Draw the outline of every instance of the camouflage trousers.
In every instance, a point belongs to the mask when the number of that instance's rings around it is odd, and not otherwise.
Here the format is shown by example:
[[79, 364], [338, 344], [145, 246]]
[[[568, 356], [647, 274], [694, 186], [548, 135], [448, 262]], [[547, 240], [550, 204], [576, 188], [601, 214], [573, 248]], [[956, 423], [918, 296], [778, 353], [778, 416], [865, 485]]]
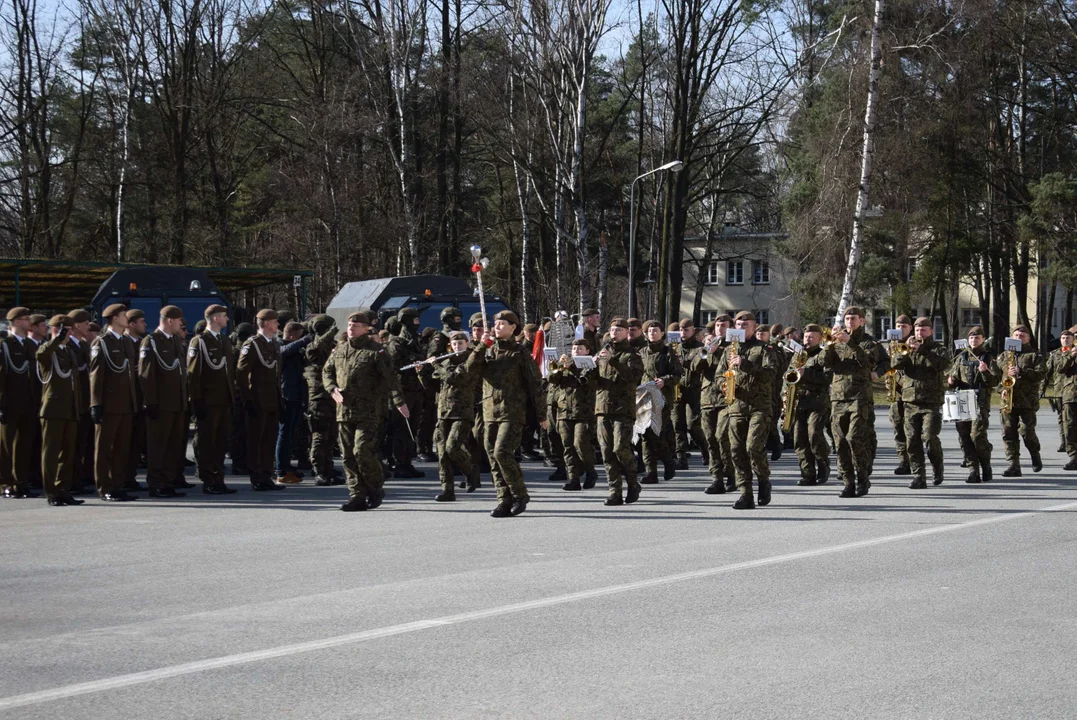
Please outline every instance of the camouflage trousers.
[[977, 393], [977, 415], [975, 420], [955, 423], [963, 453], [965, 458], [976, 465], [989, 465], [991, 460], [991, 447], [987, 435], [989, 427], [990, 404], [989, 397], [984, 393]]
[[557, 425], [558, 434], [563, 447], [563, 463], [570, 479], [579, 479], [586, 473], [594, 470], [594, 450], [592, 444], [593, 427], [591, 423], [581, 420], [559, 419]]
[[353, 421], [338, 421], [338, 433], [343, 465], [347, 480], [350, 496], [364, 498], [381, 489], [384, 479], [383, 472], [379, 457], [379, 446], [382, 432], [381, 423], [376, 421], [357, 422]]
[[809, 480], [817, 479], [820, 464], [829, 470], [830, 464], [830, 445], [825, 431], [830, 422], [830, 408], [828, 402], [822, 402], [814, 407], [801, 401], [796, 408], [793, 425], [794, 447], [799, 461], [802, 478]]
[[1005, 446], [1006, 458], [1010, 465], [1019, 465], [1020, 459], [1019, 437], [1023, 442], [1031, 457], [1040, 457], [1040, 443], [1036, 431], [1037, 418], [1035, 409], [1014, 409], [1009, 413], [1002, 413], [1002, 433]]
[[676, 452], [679, 458], [687, 453], [689, 446], [689, 440], [693, 441], [699, 450], [704, 462], [709, 465], [709, 444], [706, 439], [702, 421], [703, 414], [698, 397], [686, 399], [682, 396], [681, 400], [675, 404], [673, 417], [676, 442]]
[[1069, 458], [1077, 458], [1077, 403], [1064, 403], [1062, 411], [1062, 429], [1065, 440], [1065, 449]]
[[909, 457], [907, 449], [907, 440], [905, 428], [905, 402], [899, 399], [890, 405], [888, 417], [894, 433], [895, 443], [895, 448], [899, 464], [909, 466]]
[[565, 445], [559, 432], [558, 409], [555, 403], [547, 403], [547, 413], [548, 425], [545, 431], [541, 430], [543, 451], [546, 458], [553, 466], [559, 469], [565, 469]]
[[660, 459], [665, 464], [672, 464], [675, 460], [675, 440], [671, 416], [671, 404], [666, 404], [662, 411], [662, 428], [660, 434], [655, 434], [652, 429], [648, 429], [641, 438], [642, 446], [642, 457], [646, 473], [653, 475], [657, 473], [657, 466]]
[[766, 449], [767, 441], [774, 425], [771, 414], [761, 411], [756, 411], [748, 414], [727, 409], [728, 423], [728, 432], [732, 462], [737, 488], [744, 494], [751, 494], [754, 480], [761, 486], [770, 482], [770, 472]]
[[1066, 430], [1066, 423], [1064, 411], [1064, 405], [1061, 398], [1048, 398], [1049, 404], [1052, 410], [1056, 412], [1060, 435], [1060, 444], [1063, 450], [1066, 450], [1067, 439]]
[[732, 478], [734, 474], [729, 433], [729, 418], [727, 408], [704, 408], [701, 413], [701, 422], [706, 448], [709, 474], [715, 479], [724, 478]]
[[526, 502], [530, 499], [519, 464], [515, 461], [515, 451], [520, 447], [524, 428], [522, 424], [507, 422], [484, 422], [484, 442], [490, 465], [498, 500], [503, 502], [510, 499]]
[[873, 417], [874, 413], [873, 404], [871, 398], [860, 398], [849, 401], [833, 401], [831, 408], [831, 430], [837, 450], [839, 474], [844, 482], [866, 481], [871, 474], [874, 451], [873, 447], [874, 429]]
[[608, 484], [611, 494], [620, 494], [624, 484], [629, 488], [638, 487], [635, 458], [632, 448], [633, 421], [616, 419], [600, 414], [597, 418], [598, 428], [598, 436], [607, 475]]
[[331, 479], [333, 475], [333, 454], [337, 433], [337, 423], [335, 413], [331, 410], [315, 409], [313, 406], [307, 416], [308, 424], [310, 431], [310, 462], [317, 476], [327, 479]]
[[472, 420], [454, 419], [439, 419], [434, 434], [438, 457], [438, 473], [443, 491], [450, 493], [454, 492], [454, 466], [463, 472], [473, 484], [478, 480], [478, 466], [472, 455], [473, 440], [472, 435]]
[[904, 411], [905, 417], [905, 430], [910, 467], [912, 475], [920, 479], [926, 479], [925, 453], [931, 465], [934, 477], [941, 477], [943, 473], [943, 454], [939, 434], [941, 430], [942, 419], [941, 406], [906, 403]]

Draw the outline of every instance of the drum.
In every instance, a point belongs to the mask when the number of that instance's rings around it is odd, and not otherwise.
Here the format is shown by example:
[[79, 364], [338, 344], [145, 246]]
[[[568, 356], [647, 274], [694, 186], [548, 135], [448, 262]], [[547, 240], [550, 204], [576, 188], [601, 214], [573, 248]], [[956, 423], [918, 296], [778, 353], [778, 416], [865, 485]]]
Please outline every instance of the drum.
[[977, 403], [975, 390], [958, 390], [946, 392], [943, 408], [943, 421], [948, 422], [971, 422], [977, 415]]

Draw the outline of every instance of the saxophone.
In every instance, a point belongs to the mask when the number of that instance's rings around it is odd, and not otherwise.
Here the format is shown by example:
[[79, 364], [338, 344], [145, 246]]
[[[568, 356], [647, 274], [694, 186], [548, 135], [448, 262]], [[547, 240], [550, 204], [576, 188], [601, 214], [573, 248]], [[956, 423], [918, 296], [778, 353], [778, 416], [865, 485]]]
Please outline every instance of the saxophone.
[[[888, 402], [892, 404], [898, 401], [898, 384], [897, 371], [894, 367], [890, 367], [886, 372], [885, 381]], [[889, 353], [892, 363], [894, 358], [899, 356], [908, 354], [909, 350], [908, 346], [905, 342], [891, 341], [889, 344]]]
[[[736, 383], [735, 382], [735, 371], [732, 367], [727, 365], [727, 370], [723, 373], [726, 380], [725, 391], [725, 400], [728, 405], [732, 405], [735, 400]], [[739, 341], [734, 339], [727, 352], [727, 363], [733, 359], [739, 356]]]
[[798, 397], [798, 384], [802, 378], [797, 369], [802, 368], [806, 362], [806, 352], [802, 350], [794, 354], [790, 365], [790, 369], [785, 376], [786, 387], [785, 394], [784, 415], [782, 429], [786, 434], [790, 431], [795, 413]]
[[1011, 350], [1004, 353], [1002, 365], [1002, 371], [1003, 375], [1002, 384], [1002, 388], [1005, 395], [1002, 401], [1000, 409], [1001, 414], [1009, 414], [1013, 408], [1013, 402], [1014, 392], [1016, 385], [1016, 378], [1009, 375], [1009, 369], [1016, 366], [1016, 358], [1015, 353]]

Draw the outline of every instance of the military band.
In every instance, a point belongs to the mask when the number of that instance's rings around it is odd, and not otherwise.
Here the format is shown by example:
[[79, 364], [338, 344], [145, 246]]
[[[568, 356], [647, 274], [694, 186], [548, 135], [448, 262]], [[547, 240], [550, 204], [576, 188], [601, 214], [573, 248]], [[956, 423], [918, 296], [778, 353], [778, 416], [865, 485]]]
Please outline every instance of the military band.
[[[1036, 423], [1041, 394], [1056, 402], [1066, 471], [1077, 471], [1077, 358], [1071, 329], [1061, 333], [1061, 347], [1043, 358], [1024, 325], [992, 344], [978, 325], [951, 351], [935, 340], [932, 320], [898, 316], [898, 335], [880, 343], [866, 331], [863, 310], [850, 306], [833, 328], [809, 323], [800, 331], [760, 325], [751, 311], [719, 316], [699, 331], [689, 319], [670, 325], [673, 342], [660, 322], [614, 317], [605, 329], [593, 307], [580, 314], [577, 337], [556, 348], [545, 367], [536, 361], [515, 312], [497, 312], [488, 329], [481, 313], [471, 315], [465, 332], [457, 308], [441, 312], [442, 329], [421, 342], [418, 312], [406, 308], [379, 334], [374, 314], [356, 311], [342, 334], [327, 314], [288, 324], [288, 344], [282, 346], [276, 310], [257, 312], [255, 328], [241, 323], [230, 337], [228, 308], [212, 304], [189, 337], [181, 308], [161, 307], [156, 329], [147, 334], [144, 312], [115, 303], [103, 309], [100, 329], [81, 308], [46, 321], [23, 306], [7, 311], [8, 330], [0, 343], [0, 489], [7, 500], [33, 499], [41, 486], [51, 506], [76, 505], [84, 477], [92, 478], [97, 495], [107, 503], [135, 500], [137, 468], [145, 455], [149, 498], [180, 498], [190, 422], [194, 421], [197, 470], [205, 495], [234, 494], [226, 481], [225, 456], [232, 455], [232, 471], [247, 470], [254, 491], [276, 490], [293, 448], [309, 457], [319, 486], [347, 483], [350, 496], [342, 511], [375, 509], [385, 500], [385, 477], [421, 478], [413, 463], [417, 428], [431, 425], [440, 489], [434, 501], [455, 502], [457, 486], [471, 494], [481, 487], [481, 472], [491, 472], [498, 502], [490, 515], [507, 518], [525, 512], [531, 499], [518, 459], [524, 435], [533, 425], [563, 490], [580, 493], [596, 486], [596, 444], [607, 479], [605, 505], [615, 507], [638, 502], [644, 485], [673, 479], [694, 447], [708, 472], [708, 495], [740, 490], [732, 508], [748, 511], [772, 502], [771, 464], [780, 457], [782, 433], [793, 442], [801, 487], [826, 484], [836, 466], [843, 499], [867, 496], [876, 459], [875, 381], [882, 379], [894, 433], [898, 475], [910, 474], [910, 490], [925, 490], [946, 480], [940, 430], [951, 405], [967, 408], [954, 420], [969, 483], [992, 482], [991, 412], [997, 403], [1007, 463], [1003, 477], [1021, 477], [1021, 444], [1035, 473], [1043, 468]], [[292, 444], [280, 408], [299, 401], [286, 415], [304, 418], [310, 440]], [[303, 395], [291, 396], [281, 370], [286, 358], [298, 358], [294, 377], [303, 380]], [[92, 465], [85, 471], [86, 425], [91, 429]], [[332, 460], [339, 447], [344, 474], [339, 480]], [[655, 398], [643, 423], [640, 415], [643, 397]], [[289, 469], [287, 483], [303, 482]]]

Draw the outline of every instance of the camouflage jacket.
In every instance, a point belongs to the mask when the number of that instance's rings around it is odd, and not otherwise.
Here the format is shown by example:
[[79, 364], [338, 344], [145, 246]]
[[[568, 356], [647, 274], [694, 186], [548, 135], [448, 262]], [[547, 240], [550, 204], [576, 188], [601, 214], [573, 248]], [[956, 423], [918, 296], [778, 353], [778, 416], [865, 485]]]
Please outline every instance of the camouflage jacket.
[[528, 352], [518, 343], [510, 339], [497, 341], [487, 350], [483, 372], [483, 418], [485, 422], [506, 422], [526, 424], [529, 410], [534, 412], [539, 422], [545, 421], [547, 408], [541, 393], [537, 366]]
[[334, 407], [335, 403], [325, 388], [323, 381], [323, 372], [325, 365], [333, 351], [336, 344], [337, 328], [332, 328], [320, 336], [303, 350], [307, 362], [303, 371], [308, 390], [308, 402], [311, 410], [319, 410], [323, 412]]
[[437, 401], [437, 419], [442, 420], [447, 419], [473, 421], [475, 414], [475, 389], [481, 385], [483, 368], [486, 360], [485, 352], [472, 347], [464, 353], [444, 359], [435, 364], [431, 373], [419, 375], [424, 386], [434, 385], [438, 388]]
[[[1040, 386], [1045, 374], [1046, 364], [1042, 356], [1033, 349], [1023, 349], [1014, 357], [1018, 369], [1013, 400], [1013, 408], [1019, 410], [1037, 409], [1039, 405]], [[995, 362], [999, 372], [1000, 382], [1004, 381], [1006, 376], [1004, 370], [1007, 354], [1004, 352], [996, 358]]]
[[693, 355], [689, 369], [690, 382], [697, 383], [700, 388], [700, 405], [702, 409], [726, 408], [726, 404], [723, 392], [721, 379], [716, 373], [718, 361], [728, 345], [723, 339], [716, 346], [712, 353], [704, 353], [703, 348], [696, 350]]
[[[742, 359], [740, 367], [734, 370], [735, 394], [735, 401], [730, 407], [731, 412], [742, 415], [762, 412], [769, 415], [773, 413], [774, 379], [778, 363], [770, 346], [752, 337], [739, 344], [738, 354]], [[730, 365], [732, 347], [730, 345], [718, 359], [715, 375], [715, 379], [720, 379], [723, 394], [726, 381], [725, 374]]]
[[[978, 402], [982, 404], [990, 401], [990, 392], [1000, 381], [998, 370], [992, 359], [985, 351], [982, 345], [976, 351], [971, 348], [962, 349], [953, 359], [948, 370], [948, 376], [956, 379], [952, 389], [971, 389], [977, 391]], [[989, 369], [985, 372], [979, 371], [979, 365], [981, 358], [987, 365]]]
[[640, 356], [643, 363], [643, 382], [649, 382], [662, 378], [664, 384], [662, 390], [666, 403], [666, 408], [671, 408], [676, 386], [681, 381], [682, 369], [681, 362], [671, 347], [662, 341], [656, 344], [647, 343], [640, 352]]
[[557, 389], [557, 407], [559, 420], [585, 421], [590, 422], [594, 419], [596, 404], [596, 387], [597, 371], [583, 370], [574, 365], [567, 368], [556, 366], [549, 371], [548, 380], [551, 386]]
[[393, 367], [385, 350], [379, 343], [367, 336], [347, 340], [337, 345], [330, 355], [323, 369], [323, 387], [330, 396], [338, 389], [343, 396], [343, 402], [337, 405], [337, 417], [339, 421], [370, 424], [380, 422], [388, 400], [396, 407], [404, 406], [405, 402], [399, 383], [399, 374]]
[[[1057, 384], [1059, 395], [1063, 403], [1070, 403], [1077, 402], [1077, 351], [1071, 350], [1063, 353], [1059, 350], [1052, 353], [1051, 358], [1056, 356], [1060, 357], [1056, 362], [1056, 375], [1061, 379]], [[1050, 367], [1050, 357], [1045, 365], [1045, 367]]]
[[399, 371], [400, 368], [425, 359], [417, 341], [406, 328], [402, 328], [399, 335], [390, 337], [384, 347], [391, 366], [397, 374], [399, 386], [404, 393], [409, 395], [423, 392], [416, 370]]
[[950, 361], [946, 348], [929, 337], [924, 340], [919, 348], [892, 359], [893, 367], [902, 373], [900, 396], [903, 401], [920, 405], [941, 407], [944, 399], [945, 387], [945, 374]]
[[848, 342], [844, 343], [832, 341], [827, 344], [823, 352], [825, 367], [833, 372], [833, 382], [830, 389], [830, 401], [849, 401], [861, 399], [873, 400], [872, 374], [878, 363], [878, 345], [872, 336], [865, 332], [861, 327], [850, 334]]
[[820, 345], [813, 348], [804, 347], [805, 360], [801, 370], [801, 377], [796, 386], [799, 395], [798, 402], [799, 406], [812, 409], [822, 409], [829, 404], [829, 392], [833, 377], [832, 372], [825, 367], [823, 349]]
[[595, 414], [606, 416], [613, 420], [634, 421], [636, 417], [636, 390], [643, 376], [643, 363], [638, 353], [632, 349], [630, 340], [611, 344], [609, 359], [597, 360], [598, 370]]
[[681, 393], [681, 402], [686, 402], [694, 405], [699, 402], [701, 386], [701, 380], [691, 369], [692, 364], [699, 351], [703, 347], [702, 343], [694, 338], [681, 342], [679, 358], [682, 368], [682, 375], [680, 383]]

